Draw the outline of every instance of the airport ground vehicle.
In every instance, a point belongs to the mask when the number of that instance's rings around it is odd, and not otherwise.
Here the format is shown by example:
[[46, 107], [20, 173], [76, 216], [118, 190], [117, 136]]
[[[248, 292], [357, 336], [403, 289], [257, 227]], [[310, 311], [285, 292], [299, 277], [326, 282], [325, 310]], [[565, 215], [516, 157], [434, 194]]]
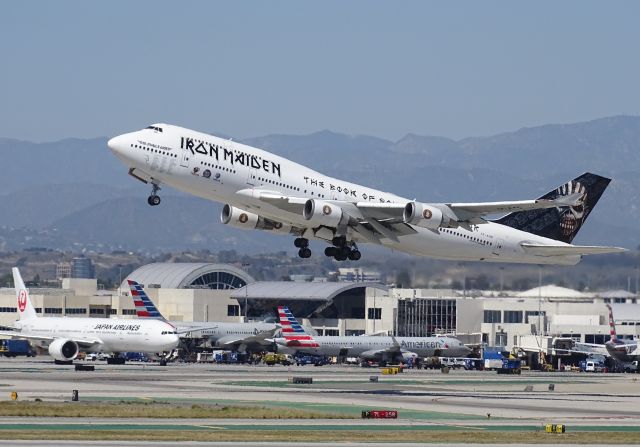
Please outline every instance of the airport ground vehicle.
[[606, 372], [606, 367], [604, 363], [598, 360], [591, 359], [587, 359], [587, 360], [580, 362], [580, 370], [586, 372]]
[[514, 374], [521, 375], [521, 360], [513, 358], [506, 358], [502, 360], [502, 366], [496, 370], [498, 374]]
[[85, 360], [90, 361], [102, 360], [106, 360], [110, 357], [108, 354], [104, 353], [89, 353], [85, 356]]
[[268, 353], [263, 356], [263, 360], [266, 365], [272, 366], [276, 364], [281, 364], [287, 366], [295, 363], [294, 359], [291, 355], [287, 354]]
[[36, 355], [28, 340], [16, 339], [9, 339], [5, 340], [0, 340], [0, 353], [6, 357], [10, 357], [23, 356], [31, 357]]
[[443, 366], [447, 366], [451, 368], [458, 368], [465, 367], [466, 363], [464, 358], [444, 357], [440, 357], [440, 362]]
[[300, 354], [295, 354], [293, 358], [297, 366], [301, 366], [309, 364], [316, 366], [320, 366], [325, 365], [330, 363], [329, 358], [325, 356], [320, 356]]

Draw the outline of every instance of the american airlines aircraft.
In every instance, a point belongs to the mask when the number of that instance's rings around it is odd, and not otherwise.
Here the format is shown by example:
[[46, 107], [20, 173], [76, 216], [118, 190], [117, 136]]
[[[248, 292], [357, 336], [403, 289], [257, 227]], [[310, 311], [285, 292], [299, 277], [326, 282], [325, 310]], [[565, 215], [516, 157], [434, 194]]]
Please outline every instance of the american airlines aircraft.
[[[177, 328], [179, 334], [184, 333], [191, 333], [207, 339], [213, 347], [219, 347], [236, 351], [243, 353], [249, 351], [261, 351], [271, 347], [273, 343], [272, 339], [280, 327], [274, 323], [260, 322], [234, 323], [228, 322], [168, 322]], [[143, 286], [135, 281], [128, 280], [137, 315], [139, 319], [151, 318], [166, 321], [160, 312], [144, 290]]]
[[603, 354], [611, 357], [616, 361], [624, 364], [640, 360], [640, 353], [637, 340], [623, 340], [618, 338], [617, 334], [611, 305], [607, 304], [609, 315], [610, 338], [605, 344], [596, 344], [577, 342], [574, 343], [575, 347], [568, 352], [576, 352], [586, 354], [593, 354], [591, 353]]
[[389, 362], [406, 361], [410, 358], [438, 356], [451, 357], [464, 357], [472, 351], [456, 338], [447, 336], [427, 337], [413, 337], [363, 336], [312, 336], [305, 331], [287, 307], [279, 305], [278, 310], [280, 322], [282, 329], [282, 336], [273, 340], [280, 346], [311, 354], [329, 356], [351, 356], [358, 357], [362, 360], [372, 360], [384, 364]]
[[111, 353], [130, 352], [160, 353], [169, 352], [178, 345], [179, 339], [175, 328], [166, 322], [155, 320], [142, 320], [99, 318], [38, 317], [18, 269], [12, 268], [16, 293], [19, 320], [16, 323], [16, 331], [1, 331], [0, 335], [31, 340], [48, 347], [48, 352], [56, 361], [67, 362], [74, 360], [81, 349], [88, 352], [107, 352]]
[[[185, 128], [167, 124], [155, 124], [141, 130], [114, 137], [107, 142], [108, 146], [127, 167], [131, 176], [151, 186], [149, 205], [160, 205], [159, 190], [166, 185], [209, 200], [224, 203], [220, 220], [225, 224], [244, 229], [256, 229], [295, 237], [294, 244], [301, 258], [310, 258], [309, 239], [329, 242], [323, 254], [340, 261], [361, 259], [358, 243], [372, 243], [413, 254], [452, 260], [574, 265], [580, 261], [582, 255], [621, 252], [623, 248], [570, 245], [573, 239], [609, 183], [609, 179], [588, 172], [535, 200], [475, 203], [425, 203], [327, 176], [302, 165], [260, 149]], [[487, 215], [509, 213], [497, 220], [488, 220]]]

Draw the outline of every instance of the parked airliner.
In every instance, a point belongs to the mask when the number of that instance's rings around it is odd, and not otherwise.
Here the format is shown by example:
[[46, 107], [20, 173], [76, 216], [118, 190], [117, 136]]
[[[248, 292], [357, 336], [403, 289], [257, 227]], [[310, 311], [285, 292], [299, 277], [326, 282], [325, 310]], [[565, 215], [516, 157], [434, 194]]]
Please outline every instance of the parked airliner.
[[[198, 336], [209, 340], [212, 347], [219, 347], [229, 349], [243, 353], [249, 351], [262, 351], [274, 345], [271, 340], [281, 328], [274, 323], [258, 322], [168, 322], [177, 328], [178, 334], [191, 333], [194, 337]], [[167, 321], [146, 293], [143, 286], [135, 281], [128, 280], [132, 297], [138, 318], [143, 319], [150, 318]]]
[[29, 293], [22, 279], [18, 268], [12, 268], [13, 273], [19, 319], [16, 323], [15, 331], [1, 331], [0, 335], [32, 340], [38, 344], [48, 347], [49, 354], [57, 361], [69, 362], [75, 359], [80, 351], [117, 353], [127, 352], [163, 353], [172, 351], [178, 344], [179, 339], [175, 328], [166, 322], [157, 320], [143, 320], [99, 318], [51, 317], [38, 317], [29, 297]]
[[[154, 124], [141, 130], [114, 137], [106, 144], [128, 168], [130, 175], [152, 187], [148, 202], [152, 207], [160, 204], [159, 190], [166, 185], [209, 200], [224, 203], [221, 215], [222, 222], [239, 228], [256, 229], [293, 236], [300, 258], [310, 258], [309, 239], [328, 241], [324, 254], [339, 261], [360, 259], [359, 243], [374, 243], [412, 254], [453, 260], [575, 265], [580, 261], [582, 255], [621, 252], [623, 248], [613, 247], [570, 245], [572, 241], [609, 183], [609, 179], [587, 172], [535, 200], [475, 203], [424, 203], [327, 176], [290, 160], [253, 147], [174, 125]], [[496, 220], [488, 220], [486, 216], [498, 213], [507, 215]]]
[[472, 351], [456, 338], [448, 336], [420, 337], [400, 337], [378, 336], [314, 336], [306, 332], [288, 308], [284, 306], [279, 306], [278, 311], [280, 323], [282, 327], [282, 336], [273, 340], [280, 346], [310, 354], [327, 356], [358, 357], [363, 361], [370, 360], [383, 364], [391, 362], [405, 362], [410, 358], [438, 356], [451, 357], [464, 357]]
[[616, 331], [613, 311], [611, 305], [607, 304], [609, 315], [610, 338], [605, 344], [598, 344], [575, 342], [574, 347], [570, 352], [575, 352], [587, 354], [597, 353], [606, 355], [611, 357], [616, 361], [620, 363], [628, 363], [640, 360], [640, 353], [637, 340], [624, 340], [619, 338]]

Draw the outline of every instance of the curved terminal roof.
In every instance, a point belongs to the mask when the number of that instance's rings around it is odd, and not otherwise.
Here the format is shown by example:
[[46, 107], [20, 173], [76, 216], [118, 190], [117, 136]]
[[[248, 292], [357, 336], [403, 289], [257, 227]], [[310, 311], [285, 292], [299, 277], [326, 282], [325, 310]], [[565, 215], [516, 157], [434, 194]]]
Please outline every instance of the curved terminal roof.
[[135, 281], [148, 287], [171, 288], [175, 289], [196, 288], [231, 289], [242, 287], [248, 283], [254, 282], [253, 278], [243, 270], [228, 264], [200, 263], [151, 263], [137, 269], [125, 278], [121, 285], [121, 289], [128, 289], [127, 279]]
[[534, 288], [517, 294], [516, 296], [520, 298], [539, 298], [537, 297], [546, 298], [592, 298], [593, 294], [584, 293], [571, 289], [554, 285], [546, 285], [544, 286]]
[[360, 283], [334, 282], [302, 282], [280, 281], [267, 281], [253, 283], [236, 290], [231, 293], [231, 298], [240, 299], [281, 299], [304, 300], [322, 300], [329, 301], [344, 292], [349, 290], [369, 287], [387, 291], [387, 287], [377, 283], [359, 282]]

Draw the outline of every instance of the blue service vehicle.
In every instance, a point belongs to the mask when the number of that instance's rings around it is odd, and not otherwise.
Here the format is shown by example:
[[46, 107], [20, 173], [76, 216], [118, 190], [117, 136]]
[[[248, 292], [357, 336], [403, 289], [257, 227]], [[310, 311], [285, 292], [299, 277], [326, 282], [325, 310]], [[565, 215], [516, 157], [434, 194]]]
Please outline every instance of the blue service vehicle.
[[294, 356], [294, 360], [297, 366], [301, 366], [309, 364], [316, 366], [321, 366], [330, 363], [328, 357], [308, 354], [299, 353]]
[[497, 371], [498, 374], [514, 374], [521, 375], [521, 360], [515, 358], [511, 358], [506, 358], [502, 360], [502, 364], [501, 368], [498, 368]]
[[5, 340], [0, 340], [0, 353], [6, 357], [10, 357], [23, 356], [32, 357], [36, 355], [28, 340], [18, 339], [9, 339]]

